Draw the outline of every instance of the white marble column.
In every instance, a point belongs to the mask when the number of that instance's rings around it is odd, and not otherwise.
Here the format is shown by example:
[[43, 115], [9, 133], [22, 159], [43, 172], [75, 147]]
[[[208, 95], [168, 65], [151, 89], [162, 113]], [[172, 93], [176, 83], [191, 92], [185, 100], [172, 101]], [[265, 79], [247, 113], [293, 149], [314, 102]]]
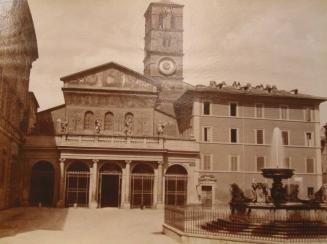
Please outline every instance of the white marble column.
[[98, 160], [92, 160], [93, 162], [93, 166], [91, 170], [90, 179], [90, 192], [89, 207], [92, 208], [96, 208], [98, 207], [97, 196], [97, 187], [98, 175], [97, 168], [98, 164]]
[[130, 177], [130, 165], [132, 161], [128, 160], [126, 160], [126, 165], [124, 169], [123, 168], [122, 185], [122, 190], [123, 200], [121, 206], [124, 208], [130, 208]]
[[152, 207], [155, 208], [157, 207], [158, 191], [158, 168], [156, 168], [155, 170], [154, 168], [154, 173], [153, 186], [152, 203]]
[[57, 207], [63, 208], [65, 205], [65, 170], [64, 172], [65, 160], [67, 159], [63, 158], [61, 158], [59, 159], [60, 163], [59, 164], [60, 168], [59, 191], [59, 199], [57, 203]]
[[163, 208], [163, 169], [162, 165], [163, 163], [164, 162], [160, 161], [158, 163], [157, 181], [157, 199], [157, 208]]

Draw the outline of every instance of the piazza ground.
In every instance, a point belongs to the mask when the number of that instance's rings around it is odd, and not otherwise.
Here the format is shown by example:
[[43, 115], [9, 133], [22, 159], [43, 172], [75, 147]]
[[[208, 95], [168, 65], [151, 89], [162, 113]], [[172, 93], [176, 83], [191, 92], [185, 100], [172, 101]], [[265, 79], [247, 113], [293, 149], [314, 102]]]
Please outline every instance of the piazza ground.
[[59, 209], [49, 208], [16, 208], [0, 211], [0, 243], [3, 244], [37, 244], [41, 243], [45, 244], [52, 243], [56, 244], [60, 243], [75, 244], [73, 243], [84, 244], [100, 244], [104, 243], [127, 244], [162, 244], [177, 244], [174, 240], [162, 234], [163, 210], [146, 210], [107, 208], [100, 209], [72, 208]]

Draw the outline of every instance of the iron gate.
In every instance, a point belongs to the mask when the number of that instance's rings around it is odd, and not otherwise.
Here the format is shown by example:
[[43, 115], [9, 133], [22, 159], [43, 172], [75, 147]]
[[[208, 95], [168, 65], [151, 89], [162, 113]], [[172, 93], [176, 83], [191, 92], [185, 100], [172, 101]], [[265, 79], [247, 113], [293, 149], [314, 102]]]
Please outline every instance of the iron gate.
[[148, 207], [148, 208], [152, 207], [153, 203], [153, 191], [154, 175], [152, 174], [133, 174], [131, 177], [131, 206], [132, 208], [143, 207]]
[[71, 172], [67, 172], [66, 179], [66, 206], [74, 206], [74, 204], [85, 207], [88, 206], [89, 200], [89, 192], [90, 178], [90, 174], [89, 172], [81, 171], [75, 171]]
[[179, 175], [166, 175], [165, 178], [165, 204], [169, 205], [182, 206], [186, 204], [187, 196], [187, 176]]

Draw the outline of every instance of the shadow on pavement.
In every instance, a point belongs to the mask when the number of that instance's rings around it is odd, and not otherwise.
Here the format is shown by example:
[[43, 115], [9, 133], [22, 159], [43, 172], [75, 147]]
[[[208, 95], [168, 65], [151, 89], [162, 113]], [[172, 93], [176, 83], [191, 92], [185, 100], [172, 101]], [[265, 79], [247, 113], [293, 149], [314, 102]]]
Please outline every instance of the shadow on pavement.
[[21, 233], [33, 231], [38, 230], [49, 230], [58, 231], [63, 230], [68, 211], [68, 209], [64, 208], [16, 208], [0, 211], [0, 238], [8, 236], [13, 236]]

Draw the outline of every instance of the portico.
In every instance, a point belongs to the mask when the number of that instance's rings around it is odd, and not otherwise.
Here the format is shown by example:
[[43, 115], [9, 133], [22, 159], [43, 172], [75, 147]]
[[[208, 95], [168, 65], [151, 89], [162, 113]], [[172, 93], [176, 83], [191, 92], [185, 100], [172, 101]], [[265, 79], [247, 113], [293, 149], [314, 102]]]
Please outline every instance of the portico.
[[[160, 208], [164, 205], [165, 197], [170, 204], [183, 205], [190, 201], [191, 197], [187, 197], [189, 188], [192, 195], [192, 187], [195, 194], [195, 186], [190, 185], [193, 181], [189, 179], [191, 175], [181, 175], [181, 180], [186, 184], [177, 192], [177, 186], [170, 186], [170, 193], [163, 194], [166, 189], [172, 180], [172, 175], [165, 176], [165, 172], [172, 167], [177, 165], [186, 172], [193, 166], [191, 161], [187, 163], [169, 162], [165, 162], [163, 157], [159, 155], [146, 156], [130, 155], [106, 155], [94, 154], [92, 159], [90, 159], [91, 155], [86, 155], [82, 153], [72, 155], [62, 152], [60, 160], [59, 198], [57, 202], [58, 207], [68, 207], [75, 206], [95, 208], [100, 207], [141, 208]], [[174, 199], [178, 197], [180, 201], [168, 200], [168, 198]], [[178, 178], [178, 175], [173, 176]]]

